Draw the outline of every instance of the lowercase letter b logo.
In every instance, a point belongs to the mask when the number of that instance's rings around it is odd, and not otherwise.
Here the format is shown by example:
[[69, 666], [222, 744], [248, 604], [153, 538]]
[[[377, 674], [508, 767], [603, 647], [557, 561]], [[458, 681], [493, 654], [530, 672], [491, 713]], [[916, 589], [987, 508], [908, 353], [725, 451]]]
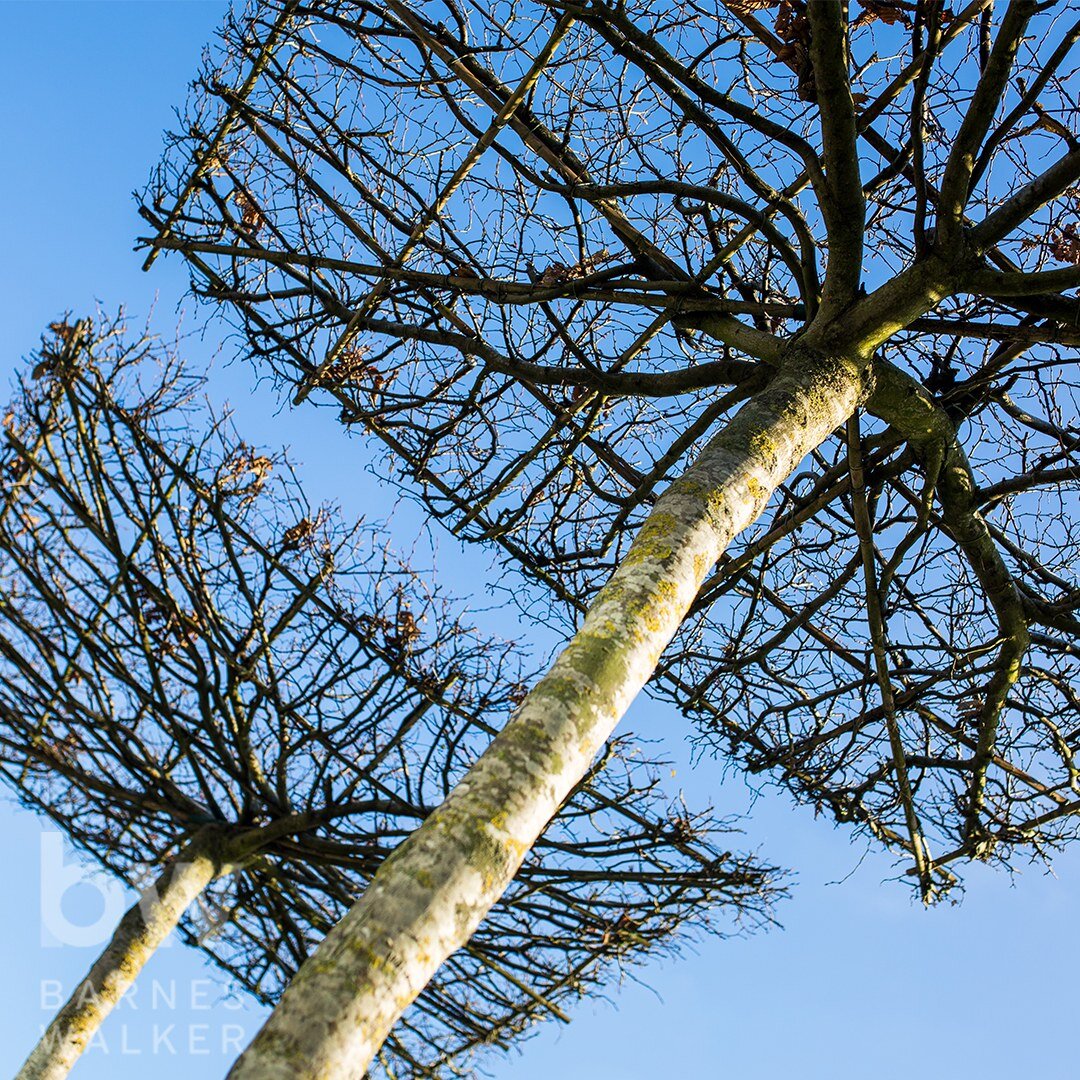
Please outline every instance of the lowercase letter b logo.
[[[72, 946], [77, 947], [99, 946], [108, 940], [125, 910], [124, 891], [120, 883], [101, 872], [90, 871], [76, 863], [66, 862], [63, 837], [58, 832], [48, 832], [41, 835], [41, 894], [41, 944], [48, 947]], [[101, 897], [103, 909], [91, 923], [73, 922], [64, 911], [63, 900], [69, 891], [80, 885], [89, 887]]]

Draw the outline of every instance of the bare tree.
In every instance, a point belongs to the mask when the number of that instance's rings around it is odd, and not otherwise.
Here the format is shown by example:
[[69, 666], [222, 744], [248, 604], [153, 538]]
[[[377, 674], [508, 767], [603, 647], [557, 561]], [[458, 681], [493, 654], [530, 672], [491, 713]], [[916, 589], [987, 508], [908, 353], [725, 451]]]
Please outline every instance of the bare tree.
[[416, 495], [461, 536], [498, 544], [579, 620], [569, 645], [452, 797], [399, 852], [294, 985], [234, 1076], [359, 1076], [406, 999], [477, 926], [527, 849], [646, 681], [697, 719], [698, 735], [754, 771], [769, 771], [802, 799], [864, 828], [904, 857], [924, 899], [950, 886], [962, 861], [1043, 853], [1074, 835], [1080, 795], [1073, 755], [1079, 733], [1075, 506], [1080, 467], [1074, 372], [1080, 277], [1075, 69], [1080, 23], [1068, 4], [974, 0], [956, 11], [935, 0], [734, 2], [500, 2], [273, 3], [230, 25], [143, 204], [152, 251], [182, 251], [199, 293], [233, 314], [246, 352], [304, 397], [334, 402], [342, 422], [383, 441]]
[[[4, 422], [0, 516], [0, 776], [109, 870], [143, 889], [101, 956], [56, 1017], [19, 1074], [26, 1079], [64, 1076], [155, 949], [176, 928], [262, 1001], [273, 1002], [315, 944], [360, 895], [382, 861], [442, 800], [522, 692], [520, 663], [509, 645], [483, 638], [387, 550], [387, 537], [371, 526], [345, 527], [336, 513], [311, 507], [285, 462], [252, 448], [199, 401], [202, 383], [152, 340], [124, 338], [115, 324], [55, 323]], [[567, 1019], [566, 1002], [600, 984], [606, 966], [679, 944], [676, 930], [704, 926], [709, 906], [724, 905], [749, 927], [764, 917], [776, 890], [771, 870], [714, 848], [724, 823], [666, 800], [640, 748], [612, 742], [529, 858], [514, 891], [404, 1017], [372, 1068], [389, 1076], [459, 1073], [477, 1045], [506, 1045], [541, 1017]]]

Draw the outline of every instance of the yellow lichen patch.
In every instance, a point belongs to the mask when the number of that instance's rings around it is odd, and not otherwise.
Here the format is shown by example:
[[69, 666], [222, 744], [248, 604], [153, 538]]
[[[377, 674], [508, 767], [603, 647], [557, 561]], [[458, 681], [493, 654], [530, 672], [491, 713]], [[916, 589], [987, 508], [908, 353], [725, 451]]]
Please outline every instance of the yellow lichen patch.
[[655, 510], [645, 521], [634, 541], [623, 563], [623, 567], [630, 567], [651, 560], [663, 561], [671, 557], [673, 539], [678, 534], [680, 523], [673, 514]]
[[759, 428], [751, 433], [748, 440], [749, 448], [749, 453], [744, 456], [760, 464], [771, 464], [776, 452], [776, 446], [775, 437], [771, 431]]
[[653, 595], [648, 598], [648, 603], [643, 606], [640, 617], [650, 635], [656, 635], [666, 630], [674, 632], [676, 621], [682, 617], [683, 612], [675, 610], [679, 597], [679, 591], [673, 581], [663, 580], [655, 583]]
[[707, 494], [705, 498], [705, 509], [710, 518], [714, 520], [719, 518], [726, 512], [728, 501], [727, 496], [725, 491], [718, 488], [713, 488]]
[[756, 476], [750, 475], [747, 479], [746, 484], [747, 490], [752, 500], [756, 503], [762, 503], [766, 501], [769, 495], [769, 490], [758, 480]]
[[712, 558], [704, 552], [699, 552], [694, 555], [693, 563], [695, 580], [700, 583], [704, 578], [713, 564]]

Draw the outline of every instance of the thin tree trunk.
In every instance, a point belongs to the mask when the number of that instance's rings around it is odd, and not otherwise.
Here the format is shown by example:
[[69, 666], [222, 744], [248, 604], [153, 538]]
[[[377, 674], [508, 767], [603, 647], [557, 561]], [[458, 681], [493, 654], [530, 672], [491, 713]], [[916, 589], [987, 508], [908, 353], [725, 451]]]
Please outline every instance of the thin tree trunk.
[[817, 355], [805, 345], [791, 349], [770, 385], [751, 400], [658, 501], [615, 574], [598, 595], [579, 630], [512, 719], [441, 806], [384, 863], [361, 899], [333, 930], [296, 976], [269, 1020], [229, 1073], [231, 1080], [359, 1080], [400, 1015], [446, 959], [467, 940], [513, 878], [521, 862], [649, 677], [697, 594], [703, 580], [732, 539], [756, 519], [775, 490], [806, 455], [846, 420], [859, 402], [866, 379], [866, 361]]
[[223, 870], [221, 831], [211, 826], [197, 833], [122, 918], [107, 947], [50, 1024], [15, 1080], [57, 1080], [66, 1077], [88, 1043], [158, 947], [175, 928], [186, 910]]

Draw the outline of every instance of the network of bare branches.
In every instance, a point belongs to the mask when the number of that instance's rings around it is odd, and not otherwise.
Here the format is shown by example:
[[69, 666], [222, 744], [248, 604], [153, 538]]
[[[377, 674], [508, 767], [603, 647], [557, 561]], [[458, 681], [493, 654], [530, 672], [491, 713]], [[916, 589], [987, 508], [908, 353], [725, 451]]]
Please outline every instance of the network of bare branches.
[[576, 615], [611, 572], [655, 498], [711, 432], [772, 378], [778, 358], [815, 322], [841, 327], [873, 355], [873, 389], [859, 418], [822, 445], [721, 560], [652, 685], [696, 718], [701, 739], [911, 858], [924, 897], [949, 884], [960, 861], [1041, 853], [1075, 832], [1080, 783], [1073, 757], [1080, 730], [1075, 564], [1080, 432], [1075, 420], [1080, 268], [1080, 150], [1075, 74], [1080, 25], [1072, 4], [865, 0], [833, 24], [827, 3], [696, 0], [381, 2], [270, 2], [228, 24], [142, 204], [152, 251], [180, 250], [198, 291], [234, 321], [247, 355], [296, 391], [339, 408], [341, 422], [384, 442], [405, 483], [461, 537], [495, 543]]
[[[170, 858], [199, 830], [214, 829], [239, 853], [184, 924], [185, 935], [259, 999], [273, 1002], [306, 956], [363, 889], [383, 859], [443, 798], [523, 692], [520, 660], [509, 645], [480, 637], [458, 610], [387, 552], [386, 536], [370, 525], [345, 527], [338, 513], [310, 506], [285, 460], [252, 448], [202, 402], [202, 383], [155, 341], [125, 337], [116, 322], [54, 323], [2, 424], [0, 528], [0, 774], [26, 804], [45, 812], [79, 846], [129, 883]], [[682, 934], [707, 923], [710, 906], [722, 930], [759, 924], [780, 891], [773, 870], [718, 849], [726, 824], [665, 797], [640, 746], [613, 742], [533, 852], [512, 892], [403, 1019], [380, 1059], [387, 1076], [449, 1075], [466, 1069], [475, 1046], [506, 1046], [540, 1018], [565, 1018], [567, 1001], [596, 989], [613, 967], [655, 950], [676, 950]]]

